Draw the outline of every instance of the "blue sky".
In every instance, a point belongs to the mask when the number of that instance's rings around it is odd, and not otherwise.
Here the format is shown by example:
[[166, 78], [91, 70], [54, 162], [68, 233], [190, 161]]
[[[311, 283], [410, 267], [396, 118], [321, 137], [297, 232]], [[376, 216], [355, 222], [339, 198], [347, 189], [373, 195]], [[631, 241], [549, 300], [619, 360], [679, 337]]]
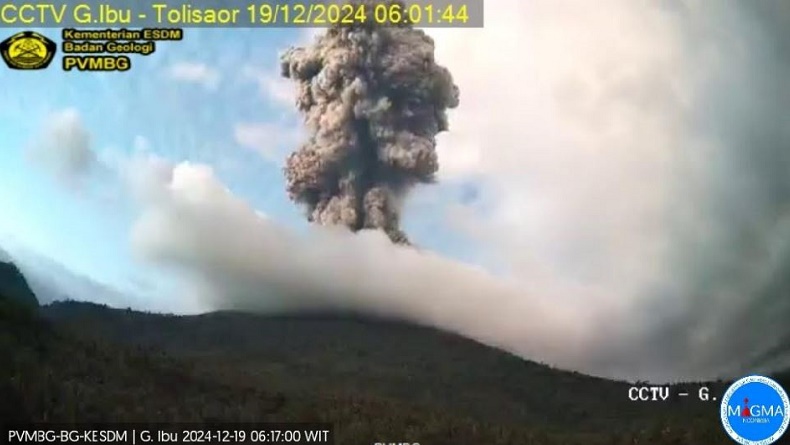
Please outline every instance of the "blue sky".
[[[83, 275], [132, 293], [140, 276], [158, 275], [134, 259], [129, 244], [129, 231], [136, 213], [127, 201], [117, 197], [123, 193], [117, 175], [93, 172], [88, 183], [63, 184], [29, 154], [39, 141], [53, 115], [68, 109], [76, 110], [89, 135], [91, 149], [105, 162], [127, 157], [142, 147], [174, 163], [188, 161], [212, 166], [218, 178], [237, 195], [281, 223], [294, 227], [305, 227], [300, 211], [285, 195], [281, 163], [289, 151], [299, 142], [301, 123], [291, 106], [290, 85], [278, 76], [278, 52], [308, 39], [308, 31], [293, 29], [238, 30], [191, 29], [182, 42], [157, 42], [157, 51], [149, 56], [132, 55], [132, 69], [124, 73], [98, 73], [64, 72], [59, 69], [60, 54], [48, 70], [28, 72], [0, 69], [0, 83], [9, 86], [0, 92], [0, 132], [3, 136], [3, 148], [0, 152], [0, 208], [4, 216], [0, 224], [0, 241], [13, 251], [14, 245], [54, 260]], [[471, 254], [451, 231], [443, 229], [444, 219], [434, 207], [437, 199], [466, 200], [477, 195], [476, 187], [467, 183], [457, 187], [433, 188], [424, 199], [408, 204], [414, 209], [405, 224], [413, 237], [426, 247], [454, 251], [461, 257]], [[45, 29], [39, 31], [59, 43], [59, 30]], [[9, 36], [18, 30], [4, 30]]]

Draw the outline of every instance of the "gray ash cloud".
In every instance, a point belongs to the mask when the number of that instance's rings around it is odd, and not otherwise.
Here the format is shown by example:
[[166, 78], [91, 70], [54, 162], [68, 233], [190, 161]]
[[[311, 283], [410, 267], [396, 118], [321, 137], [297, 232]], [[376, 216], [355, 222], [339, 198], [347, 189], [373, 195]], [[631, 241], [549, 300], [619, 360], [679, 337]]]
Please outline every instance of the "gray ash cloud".
[[309, 131], [309, 139], [288, 157], [285, 168], [288, 195], [296, 202], [306, 205], [309, 221], [323, 225], [342, 225], [353, 231], [376, 229], [384, 231], [394, 243], [409, 244], [408, 239], [400, 227], [400, 210], [402, 199], [413, 185], [432, 182], [438, 169], [435, 136], [449, 127], [446, 110], [459, 104], [459, 91], [449, 71], [435, 62], [433, 38], [410, 26], [382, 27], [368, 24], [360, 26], [330, 28], [310, 46], [289, 49], [281, 58], [282, 75], [296, 82], [298, 89], [296, 104]]

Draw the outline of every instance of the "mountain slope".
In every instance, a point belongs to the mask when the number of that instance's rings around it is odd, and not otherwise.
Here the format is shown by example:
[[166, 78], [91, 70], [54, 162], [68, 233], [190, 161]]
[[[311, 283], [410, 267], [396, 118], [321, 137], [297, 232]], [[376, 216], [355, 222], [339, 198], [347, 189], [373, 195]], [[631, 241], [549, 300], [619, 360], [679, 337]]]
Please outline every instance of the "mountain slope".
[[8, 298], [12, 298], [26, 305], [35, 307], [39, 304], [36, 296], [31, 289], [26, 279], [16, 265], [10, 262], [0, 262], [0, 294]]
[[[628, 436], [619, 441], [614, 433], [588, 435], [567, 433], [559, 435], [529, 427], [497, 425], [459, 416], [453, 416], [421, 406], [350, 394], [315, 394], [305, 397], [269, 391], [235, 379], [201, 371], [196, 363], [172, 358], [158, 352], [112, 346], [101, 341], [75, 337], [39, 317], [17, 301], [0, 296], [0, 354], [11, 359], [0, 362], [0, 419], [12, 422], [94, 422], [117, 421], [169, 422], [264, 421], [318, 421], [331, 422], [336, 425], [336, 444], [367, 444], [379, 441], [412, 440], [432, 444], [600, 444], [633, 443]], [[658, 437], [664, 433], [655, 428], [639, 437]]]
[[43, 421], [80, 422], [123, 420], [132, 421], [164, 421], [197, 420], [225, 416], [249, 421], [258, 419], [275, 410], [282, 404], [282, 396], [251, 388], [241, 391], [232, 390], [221, 384], [200, 379], [192, 373], [187, 365], [161, 355], [108, 346], [96, 341], [76, 339], [66, 335], [15, 300], [0, 297], [0, 356], [5, 357], [0, 366], [0, 420], [12, 422], [39, 422]]
[[56, 301], [74, 300], [83, 301], [99, 301], [112, 305], [125, 307], [129, 305], [135, 306], [137, 299], [134, 295], [125, 294], [107, 285], [100, 283], [80, 274], [51, 258], [28, 249], [17, 247], [14, 253], [15, 263], [26, 277], [30, 286], [41, 304], [47, 304]]
[[[447, 333], [394, 321], [335, 314], [287, 316], [264, 316], [234, 313], [220, 313], [183, 317], [147, 314], [88, 304], [64, 303], [45, 307], [43, 312], [61, 328], [84, 339], [99, 338], [128, 347], [162, 350], [169, 356], [190, 362], [204, 379], [255, 388], [265, 388], [282, 392], [287, 397], [319, 405], [329, 400], [332, 407], [322, 410], [340, 425], [355, 425], [354, 429], [380, 430], [382, 421], [370, 418], [360, 420], [361, 413], [382, 413], [385, 418], [403, 415], [410, 421], [394, 429], [433, 422], [437, 415], [459, 428], [463, 425], [490, 425], [497, 430], [515, 434], [558, 435], [560, 443], [609, 443], [655, 436], [656, 441], [639, 443], [727, 443], [718, 419], [717, 405], [689, 399], [650, 403], [631, 402], [627, 397], [629, 385], [552, 369]], [[721, 382], [710, 391], [717, 396], [724, 390]], [[696, 395], [696, 385], [682, 386]], [[479, 442], [472, 443], [529, 443], [533, 442]], [[537, 443], [551, 443], [545, 438]]]

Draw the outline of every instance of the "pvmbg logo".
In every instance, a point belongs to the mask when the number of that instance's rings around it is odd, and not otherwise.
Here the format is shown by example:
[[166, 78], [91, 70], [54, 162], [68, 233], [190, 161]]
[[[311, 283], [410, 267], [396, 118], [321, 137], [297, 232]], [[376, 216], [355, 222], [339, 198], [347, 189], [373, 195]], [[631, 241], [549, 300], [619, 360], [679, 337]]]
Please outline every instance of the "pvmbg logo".
[[721, 402], [721, 418], [724, 428], [732, 439], [736, 442], [743, 445], [768, 445], [776, 443], [783, 435], [787, 429], [790, 422], [790, 401], [786, 392], [778, 383], [767, 377], [753, 375], [738, 380], [727, 390]]

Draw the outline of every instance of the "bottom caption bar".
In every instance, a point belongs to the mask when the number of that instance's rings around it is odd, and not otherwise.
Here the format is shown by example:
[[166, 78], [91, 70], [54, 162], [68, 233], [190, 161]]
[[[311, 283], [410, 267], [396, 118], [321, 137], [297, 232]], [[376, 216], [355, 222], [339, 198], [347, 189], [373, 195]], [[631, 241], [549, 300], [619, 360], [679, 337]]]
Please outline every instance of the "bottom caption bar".
[[261, 424], [130, 424], [76, 424], [72, 425], [50, 424], [3, 425], [1, 444], [4, 440], [8, 444], [80, 444], [103, 443], [140, 445], [151, 444], [334, 444], [333, 428], [331, 424], [301, 423], [263, 423]]

